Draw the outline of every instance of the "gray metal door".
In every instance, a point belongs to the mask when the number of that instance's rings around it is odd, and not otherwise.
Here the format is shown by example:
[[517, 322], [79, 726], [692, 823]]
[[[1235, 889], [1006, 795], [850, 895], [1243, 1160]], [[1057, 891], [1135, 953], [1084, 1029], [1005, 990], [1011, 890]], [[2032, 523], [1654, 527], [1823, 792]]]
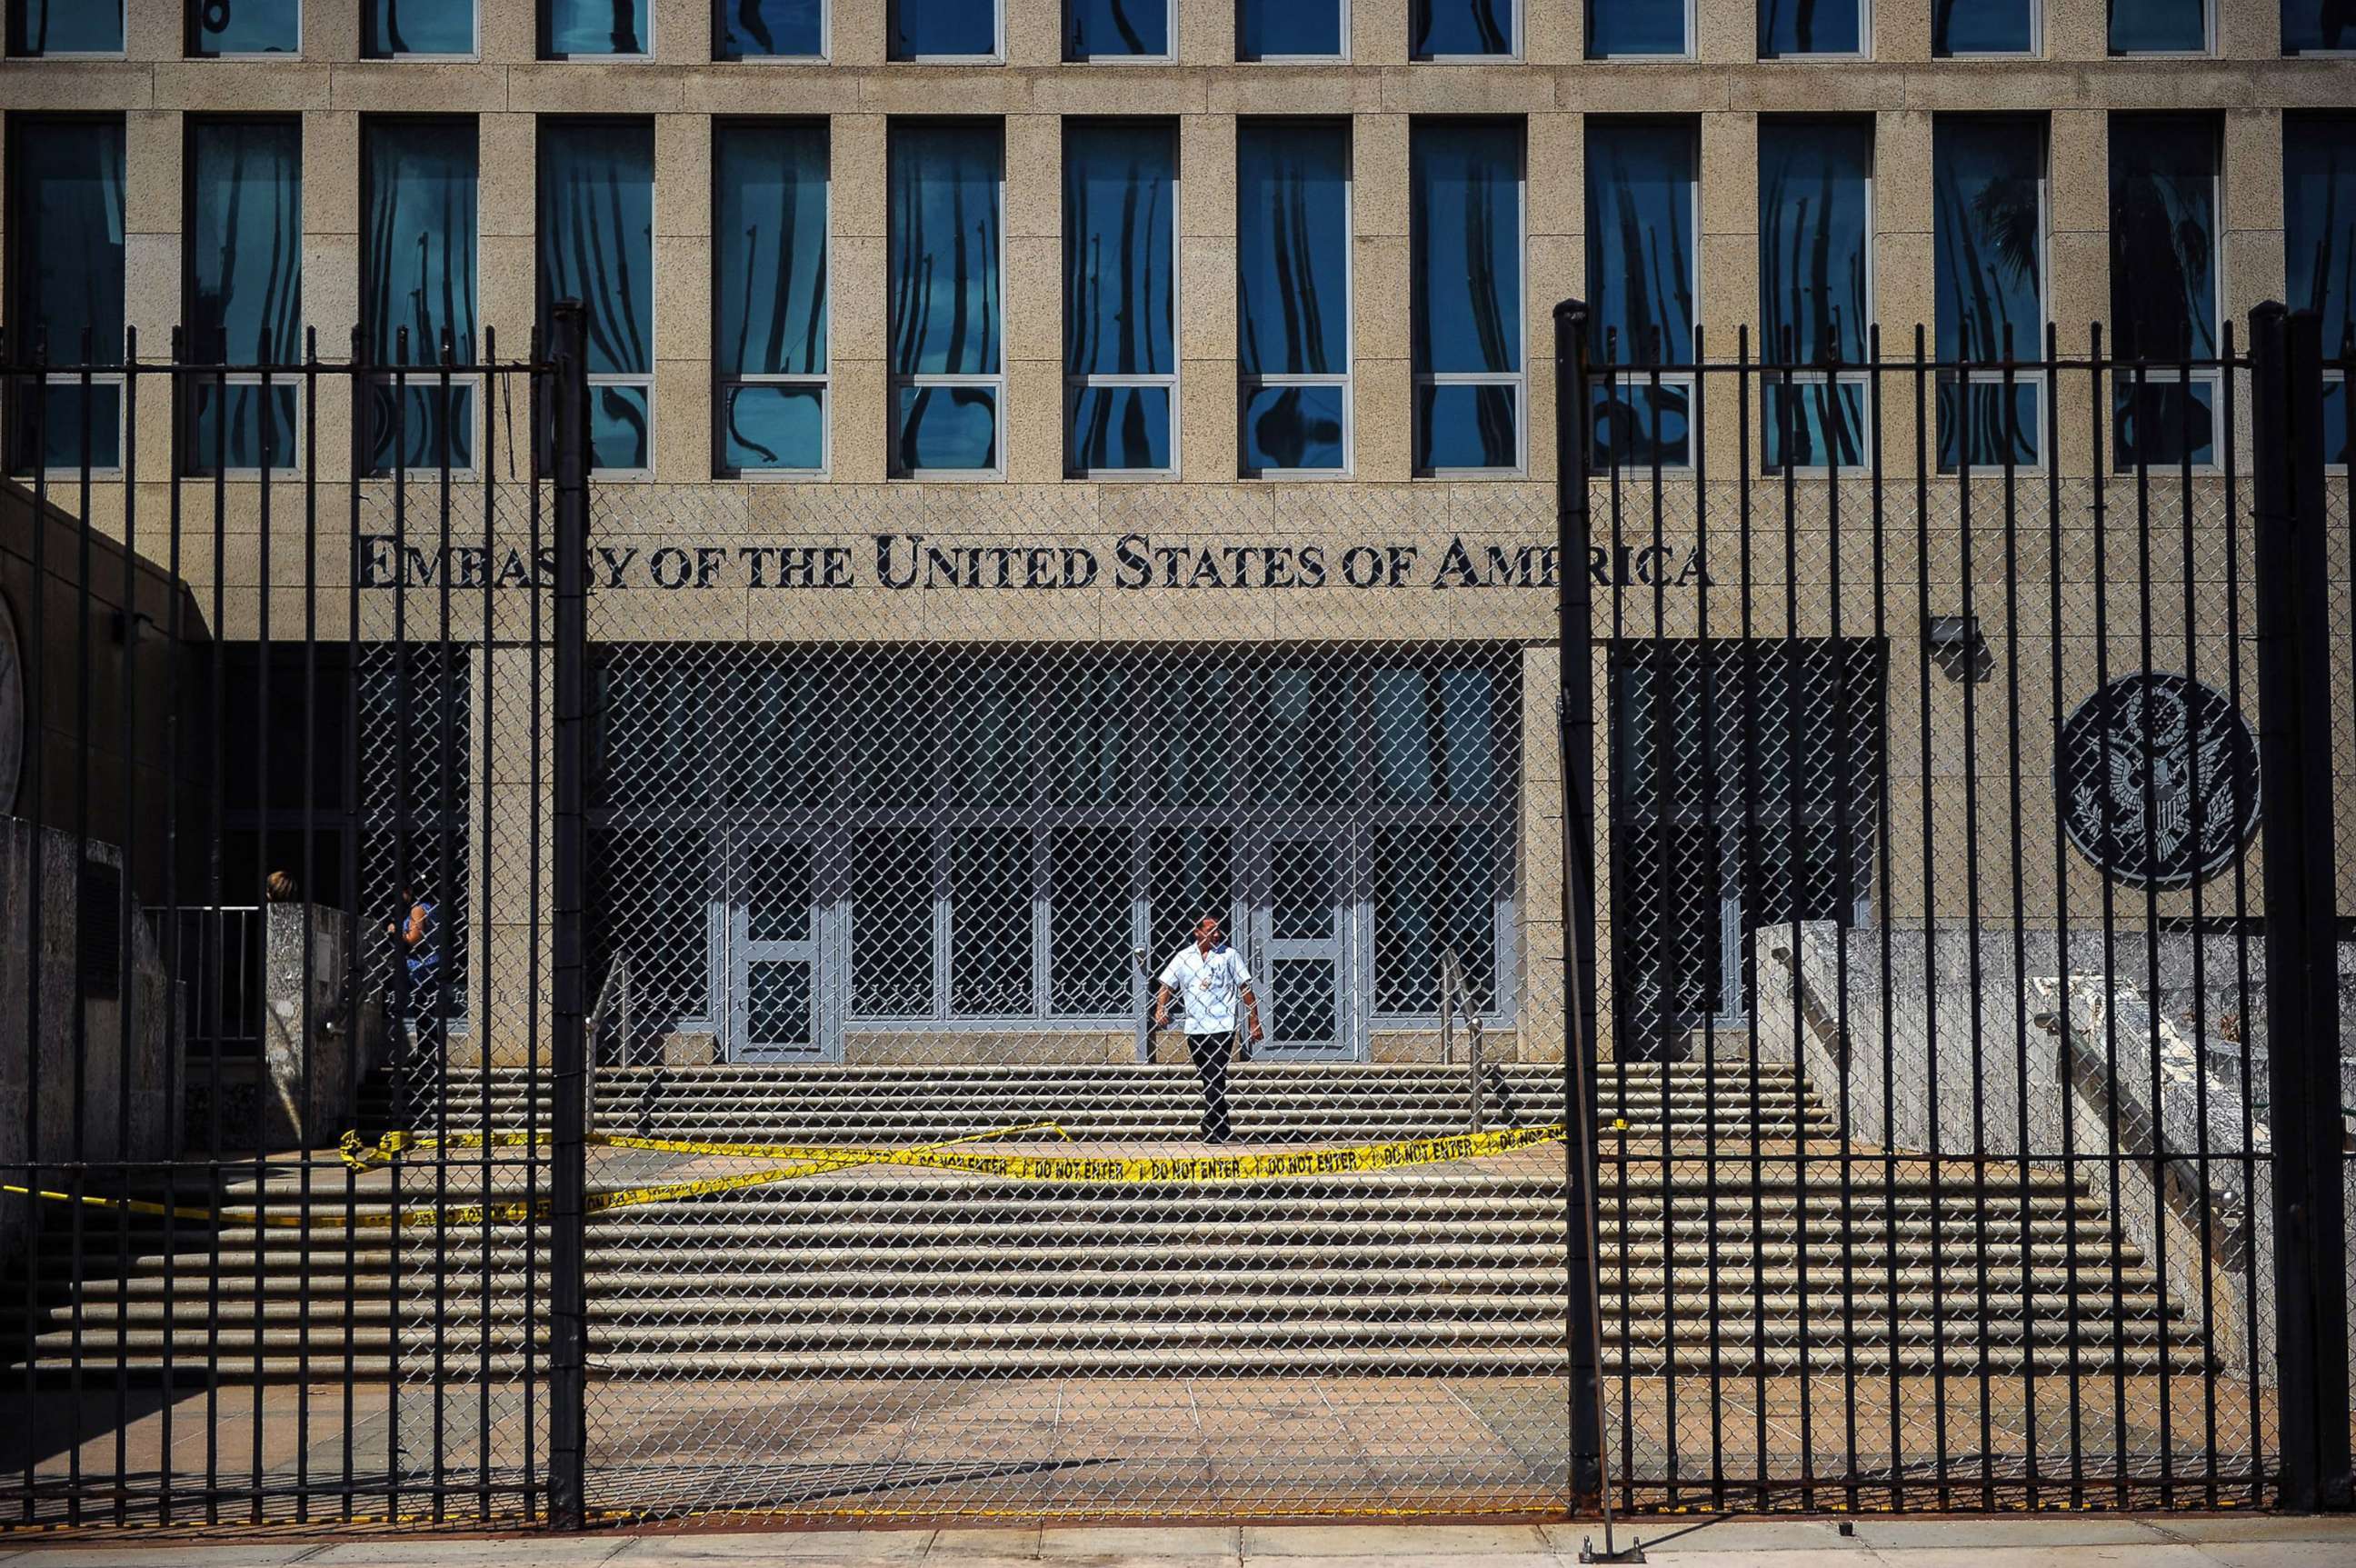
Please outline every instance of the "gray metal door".
[[819, 844], [809, 837], [766, 830], [746, 830], [732, 839], [727, 873], [727, 1057], [736, 1062], [841, 1059], [840, 963], [833, 961], [837, 926]]
[[1349, 836], [1338, 832], [1276, 830], [1248, 843], [1244, 877], [1249, 907], [1249, 958], [1260, 996], [1266, 1038], [1254, 1054], [1274, 1059], [1350, 1060], [1362, 1057], [1361, 997], [1350, 983], [1355, 904]]

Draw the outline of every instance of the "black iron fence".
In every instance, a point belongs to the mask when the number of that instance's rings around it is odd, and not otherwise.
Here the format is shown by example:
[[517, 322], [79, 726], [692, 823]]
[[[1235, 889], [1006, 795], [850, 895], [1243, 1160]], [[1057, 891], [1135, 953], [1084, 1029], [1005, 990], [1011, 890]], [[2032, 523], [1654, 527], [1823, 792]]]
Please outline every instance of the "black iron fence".
[[[1, 709], [0, 803], [8, 821], [0, 1066], [10, 1512], [13, 1522], [210, 1523], [546, 1518], [551, 1499], [550, 1397], [568, 1370], [548, 1331], [555, 1181], [544, 1111], [531, 1100], [495, 1140], [454, 1137], [451, 1118], [487, 1110], [491, 1079], [459, 1065], [506, 1056], [544, 1079], [565, 947], [548, 941], [561, 897], [548, 803], [562, 505], [531, 419], [580, 354], [503, 359], [489, 334], [477, 345], [402, 343], [398, 364], [352, 359], [230, 366], [145, 359], [134, 336], [114, 360], [14, 338], [0, 355], [7, 480], [0, 503]], [[337, 1140], [399, 1129], [425, 1149], [399, 1168], [338, 1156]]]
[[[1675, 364], [1590, 341], [1582, 310], [1558, 314], [1558, 374], [1593, 433], [1562, 446], [1561, 526], [1567, 645], [1593, 650], [1563, 705], [1568, 843], [1599, 847], [1566, 885], [1578, 1058], [1645, 1059], [1601, 1092], [1599, 1145], [1573, 1153], [1599, 1199], [1596, 1306], [1574, 1290], [1574, 1348], [1600, 1323], [1601, 1376], [1574, 1373], [1574, 1466], [1634, 1509], [2347, 1506], [2348, 1092], [2356, 1043], [2339, 1004], [2356, 983], [2356, 796], [2350, 788], [2350, 529], [2344, 362], [2326, 364], [2311, 320], [2262, 309], [2249, 351], [2165, 363], [2106, 357], [2099, 328], [2083, 349], [1965, 366], [1873, 341], [1864, 362], [1751, 351]], [[1646, 1138], [1622, 1107], [1632, 1086], [1699, 1074], [1707, 1100], [1698, 1136]], [[1816, 1132], [1777, 1145], [1757, 1135], [1761, 1077], [1724, 1083], [1707, 1063], [1790, 1064], [1793, 1111], [1820, 1110]], [[1646, 1215], [1663, 1244], [1642, 1269], [1629, 1248]]]
[[[224, 366], [0, 352], [0, 719], [21, 689], [21, 763], [0, 725], [0, 1225], [9, 1514], [16, 1522], [553, 1521], [729, 1510], [794, 1519], [1629, 1510], [2348, 1506], [2351, 986], [2356, 984], [2356, 646], [2344, 362], [2276, 309], [2213, 359], [2125, 362], [2089, 344], [1981, 366], [1872, 341], [1867, 359], [1634, 354], [1558, 312], [1557, 488], [1494, 484], [1430, 540], [1385, 543], [1370, 518], [1418, 516], [1413, 486], [1274, 505], [1258, 567], [1216, 554], [1218, 500], [1098, 542], [1054, 496], [987, 487], [957, 500], [1054, 533], [1047, 553], [965, 552], [888, 495], [837, 532], [776, 521], [774, 488], [591, 483], [593, 406], [576, 313], [519, 361], [451, 343], [415, 362]], [[1267, 1040], [1157, 1048], [1155, 966], [1205, 909], [1226, 914], [1265, 994]], [[1198, 1073], [1249, 1155], [1338, 1146], [1327, 1164], [1120, 1163], [1183, 1142]], [[1469, 1146], [1437, 988], [1452, 964], [1498, 1097]], [[744, 596], [699, 596], [708, 558], [672, 543], [683, 511], [704, 524]], [[620, 990], [619, 1047], [592, 1065], [587, 1014]], [[1029, 909], [974, 959], [974, 907]]]

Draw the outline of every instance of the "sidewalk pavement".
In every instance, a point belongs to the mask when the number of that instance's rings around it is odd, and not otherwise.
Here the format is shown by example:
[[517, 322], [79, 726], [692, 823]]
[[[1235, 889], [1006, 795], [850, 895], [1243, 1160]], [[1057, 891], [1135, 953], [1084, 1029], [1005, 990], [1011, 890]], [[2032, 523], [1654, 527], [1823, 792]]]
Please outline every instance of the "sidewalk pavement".
[[[1598, 1524], [1367, 1525], [969, 1528], [825, 1531], [615, 1533], [482, 1539], [144, 1540], [94, 1537], [75, 1544], [0, 1541], [0, 1568], [714, 1568], [754, 1563], [798, 1568], [924, 1564], [936, 1568], [1571, 1568], [1584, 1541], [1601, 1541]], [[1684, 1568], [2350, 1568], [2356, 1563], [2356, 1517], [2176, 1516], [1857, 1519], [1849, 1536], [1833, 1520], [1644, 1519], [1619, 1529], [1620, 1542], [1639, 1536], [1650, 1562]]]

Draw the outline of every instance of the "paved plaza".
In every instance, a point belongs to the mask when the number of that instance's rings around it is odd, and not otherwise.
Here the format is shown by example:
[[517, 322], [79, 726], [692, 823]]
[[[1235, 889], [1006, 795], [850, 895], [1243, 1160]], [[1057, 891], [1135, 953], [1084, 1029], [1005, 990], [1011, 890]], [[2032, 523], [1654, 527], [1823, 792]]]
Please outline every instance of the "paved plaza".
[[[694, 1563], [918, 1564], [991, 1568], [1030, 1563], [1098, 1568], [1365, 1568], [1413, 1563], [1433, 1568], [1565, 1568], [1579, 1562], [1582, 1543], [1601, 1540], [1598, 1522], [1546, 1524], [1053, 1527], [964, 1528], [785, 1532], [603, 1533], [582, 1538], [355, 1539], [123, 1542], [119, 1537], [83, 1544], [0, 1542], [0, 1562], [11, 1568], [680, 1568]], [[1721, 1519], [1636, 1521], [1647, 1560], [1689, 1568], [1798, 1568], [1814, 1563], [1895, 1568], [2341, 1568], [2356, 1560], [2356, 1520], [2269, 1516], [1859, 1519], [1847, 1532], [1835, 1520]]]

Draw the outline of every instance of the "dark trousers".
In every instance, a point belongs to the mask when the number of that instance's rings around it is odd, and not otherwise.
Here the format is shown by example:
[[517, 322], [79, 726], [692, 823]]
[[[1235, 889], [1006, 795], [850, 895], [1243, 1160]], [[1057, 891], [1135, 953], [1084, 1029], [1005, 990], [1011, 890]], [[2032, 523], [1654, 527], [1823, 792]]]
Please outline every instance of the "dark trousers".
[[417, 1055], [423, 1061], [439, 1065], [446, 1047], [446, 1021], [443, 990], [438, 973], [411, 978], [408, 1000], [411, 1016], [414, 1024]]
[[1203, 1086], [1204, 1110], [1201, 1135], [1205, 1142], [1226, 1142], [1230, 1134], [1226, 1090], [1226, 1078], [1234, 1044], [1233, 1032], [1185, 1035], [1190, 1058]]

